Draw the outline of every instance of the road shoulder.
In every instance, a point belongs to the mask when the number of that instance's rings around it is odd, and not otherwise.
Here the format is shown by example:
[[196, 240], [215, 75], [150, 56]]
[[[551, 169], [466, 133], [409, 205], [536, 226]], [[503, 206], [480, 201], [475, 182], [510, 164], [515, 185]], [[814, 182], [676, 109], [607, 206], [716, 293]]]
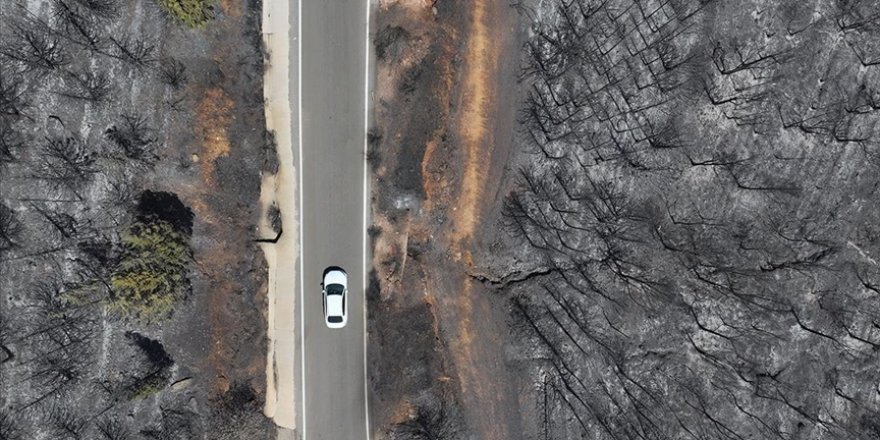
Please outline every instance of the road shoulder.
[[297, 267], [299, 255], [299, 223], [297, 205], [297, 166], [293, 148], [297, 128], [293, 123], [297, 109], [292, 107], [296, 91], [290, 84], [295, 83], [297, 71], [291, 68], [291, 62], [298, 55], [296, 45], [291, 43], [291, 30], [296, 28], [296, 11], [287, 1], [267, 0], [263, 4], [263, 41], [267, 56], [264, 78], [264, 92], [267, 129], [275, 135], [279, 166], [276, 174], [263, 177], [261, 199], [265, 206], [275, 203], [280, 210], [283, 232], [276, 243], [263, 243], [262, 247], [269, 265], [268, 311], [267, 309], [269, 348], [267, 358], [267, 396], [264, 411], [280, 428], [278, 439], [291, 437], [289, 431], [297, 428], [297, 403], [298, 339], [296, 314], [297, 308]]

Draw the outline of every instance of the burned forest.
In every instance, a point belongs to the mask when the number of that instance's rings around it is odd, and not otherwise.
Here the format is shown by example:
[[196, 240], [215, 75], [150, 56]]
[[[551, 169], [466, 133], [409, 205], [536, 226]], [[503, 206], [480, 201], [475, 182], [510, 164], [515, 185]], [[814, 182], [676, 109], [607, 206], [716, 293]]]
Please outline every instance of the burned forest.
[[875, 1], [556, 0], [515, 5], [530, 27], [523, 51], [517, 163], [500, 213], [510, 252], [518, 256], [518, 271], [483, 280], [509, 300], [513, 337], [528, 366], [531, 439], [880, 439], [880, 211], [877, 207], [880, 159], [880, 8]]
[[[345, 252], [364, 256], [366, 287], [349, 293], [364, 297], [364, 326], [340, 331], [364, 331], [364, 398], [367, 438], [497, 440], [880, 440], [880, 5], [877, 0], [377, 0], [367, 4], [366, 118], [365, 188], [321, 188], [364, 196], [366, 243], [344, 243]], [[289, 394], [305, 401], [305, 362], [303, 314], [327, 311], [278, 308], [285, 318], [274, 328], [275, 259], [301, 269], [305, 236], [301, 196], [302, 124], [324, 110], [302, 109], [300, 51], [333, 46], [301, 44], [298, 20], [278, 20], [282, 61], [273, 66], [261, 36], [262, 0], [0, 0], [0, 439], [281, 439], [304, 434], [264, 416]], [[280, 157], [267, 127], [264, 66], [281, 67], [277, 118]], [[276, 329], [288, 351], [277, 355], [300, 367], [273, 370]], [[279, 243], [283, 207], [285, 253], [267, 260], [258, 248]], [[303, 275], [288, 271], [285, 295], [304, 294]], [[307, 402], [289, 399], [291, 422], [305, 422]], [[291, 196], [261, 198], [261, 185]], [[259, 236], [260, 224], [274, 230], [275, 240]], [[335, 368], [319, 372], [338, 385]]]
[[[154, 0], [3, 0], [0, 4], [0, 439], [156, 439], [264, 437], [273, 430], [261, 412], [265, 378], [252, 366], [265, 364], [264, 346], [250, 342], [264, 327], [259, 289], [262, 263], [251, 236], [258, 214], [250, 202], [258, 196], [265, 138], [262, 128], [260, 2], [243, 2], [233, 10], [217, 6], [196, 27]], [[217, 257], [232, 248], [255, 257], [232, 264]]]

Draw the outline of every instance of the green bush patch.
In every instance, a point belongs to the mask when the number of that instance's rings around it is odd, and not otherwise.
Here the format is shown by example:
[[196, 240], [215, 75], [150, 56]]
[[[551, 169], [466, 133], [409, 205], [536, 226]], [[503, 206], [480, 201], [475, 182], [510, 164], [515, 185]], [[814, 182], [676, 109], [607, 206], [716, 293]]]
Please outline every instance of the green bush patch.
[[157, 2], [162, 9], [173, 18], [187, 26], [193, 28], [202, 28], [209, 21], [213, 18], [213, 0], [157, 0]]
[[139, 400], [151, 397], [168, 387], [172, 375], [171, 371], [174, 361], [159, 340], [152, 339], [136, 332], [129, 331], [124, 334], [131, 345], [137, 347], [143, 361], [133, 364], [128, 373], [132, 375], [122, 383], [119, 392], [128, 400]]
[[159, 374], [154, 374], [141, 379], [133, 384], [126, 397], [131, 401], [149, 398], [157, 394], [167, 387], [169, 380], [167, 376]]
[[112, 310], [147, 321], [152, 321], [169, 315], [175, 303], [186, 296], [189, 286], [187, 273], [191, 256], [187, 237], [179, 232], [169, 223], [165, 221], [135, 222], [121, 236], [122, 256], [111, 277], [112, 292], [110, 296], [109, 305]]

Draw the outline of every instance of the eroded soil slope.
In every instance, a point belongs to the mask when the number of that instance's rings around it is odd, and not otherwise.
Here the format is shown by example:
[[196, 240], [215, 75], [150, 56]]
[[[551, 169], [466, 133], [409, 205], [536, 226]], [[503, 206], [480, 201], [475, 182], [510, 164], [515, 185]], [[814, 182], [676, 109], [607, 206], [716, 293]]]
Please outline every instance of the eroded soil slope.
[[515, 389], [503, 352], [506, 335], [504, 311], [470, 277], [472, 247], [480, 246], [480, 222], [498, 193], [512, 135], [520, 31], [516, 11], [497, 2], [380, 2], [377, 44], [378, 70], [376, 120], [369, 158], [374, 174], [374, 273], [370, 306], [371, 343], [370, 351], [374, 417], [381, 433], [406, 432], [423, 425], [448, 436], [470, 432], [487, 439], [513, 438], [518, 430], [518, 408]]

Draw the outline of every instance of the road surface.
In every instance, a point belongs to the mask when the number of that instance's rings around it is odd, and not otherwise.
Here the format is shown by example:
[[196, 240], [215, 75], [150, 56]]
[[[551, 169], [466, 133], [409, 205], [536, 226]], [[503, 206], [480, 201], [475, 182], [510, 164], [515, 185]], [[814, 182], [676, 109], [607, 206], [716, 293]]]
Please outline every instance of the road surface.
[[[354, 440], [368, 438], [365, 387], [364, 269], [365, 265], [365, 179], [366, 89], [368, 5], [367, 0], [299, 0], [299, 84], [299, 142], [301, 241], [301, 366], [301, 422], [299, 430], [305, 440]], [[329, 266], [339, 266], [347, 270], [349, 283], [348, 323], [344, 329], [328, 329], [323, 321], [320, 283], [323, 270]]]

